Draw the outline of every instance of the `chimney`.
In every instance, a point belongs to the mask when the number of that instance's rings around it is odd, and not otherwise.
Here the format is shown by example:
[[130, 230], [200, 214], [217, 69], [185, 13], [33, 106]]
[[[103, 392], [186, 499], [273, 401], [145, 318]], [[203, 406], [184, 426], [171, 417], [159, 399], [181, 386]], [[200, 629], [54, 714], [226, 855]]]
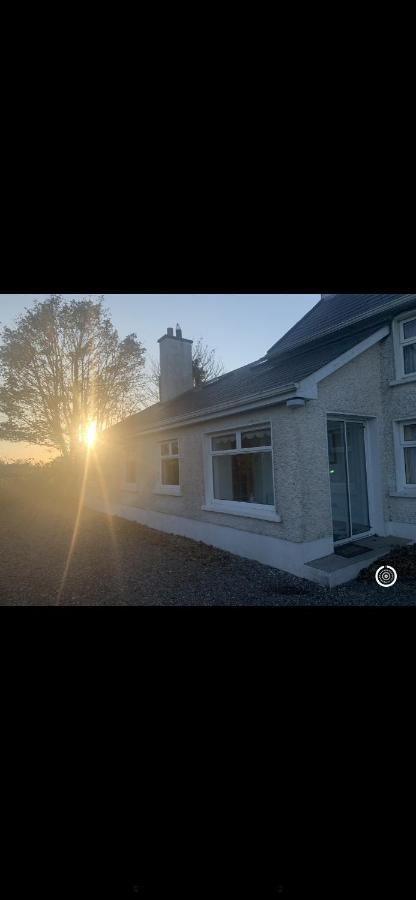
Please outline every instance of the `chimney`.
[[193, 383], [192, 349], [193, 341], [183, 338], [181, 327], [177, 324], [175, 336], [172, 328], [167, 328], [167, 334], [158, 340], [160, 347], [160, 401], [164, 402], [172, 399], [192, 389]]

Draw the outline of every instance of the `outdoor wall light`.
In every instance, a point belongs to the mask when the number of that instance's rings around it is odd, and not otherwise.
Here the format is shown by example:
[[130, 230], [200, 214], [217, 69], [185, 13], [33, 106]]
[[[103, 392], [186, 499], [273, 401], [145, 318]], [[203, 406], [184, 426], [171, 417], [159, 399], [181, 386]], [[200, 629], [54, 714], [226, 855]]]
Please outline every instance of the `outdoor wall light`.
[[305, 399], [301, 398], [294, 398], [289, 400], [288, 400], [286, 404], [288, 408], [296, 408], [305, 407], [306, 403]]

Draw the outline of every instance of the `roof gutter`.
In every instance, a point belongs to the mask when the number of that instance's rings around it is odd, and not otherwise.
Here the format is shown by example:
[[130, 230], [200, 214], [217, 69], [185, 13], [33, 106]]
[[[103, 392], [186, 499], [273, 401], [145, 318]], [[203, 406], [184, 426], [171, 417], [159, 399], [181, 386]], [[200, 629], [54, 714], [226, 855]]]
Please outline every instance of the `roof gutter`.
[[123, 435], [123, 439], [136, 437], [142, 435], [156, 433], [170, 429], [174, 426], [179, 427], [223, 417], [224, 413], [233, 414], [249, 411], [253, 408], [269, 406], [285, 401], [296, 395], [299, 385], [295, 382], [279, 388], [274, 388], [265, 392], [250, 395], [239, 401], [229, 401], [208, 409], [202, 410], [198, 413], [194, 412], [183, 416], [172, 417], [168, 419], [161, 420], [155, 425], [133, 431]]

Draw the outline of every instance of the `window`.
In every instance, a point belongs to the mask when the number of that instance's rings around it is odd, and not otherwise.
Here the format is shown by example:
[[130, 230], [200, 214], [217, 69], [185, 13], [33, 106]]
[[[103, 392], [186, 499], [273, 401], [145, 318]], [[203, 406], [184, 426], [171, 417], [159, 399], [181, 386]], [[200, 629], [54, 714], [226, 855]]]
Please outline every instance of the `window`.
[[400, 339], [403, 369], [403, 373], [405, 376], [412, 375], [416, 375], [416, 318], [411, 319], [400, 322]]
[[399, 495], [416, 496], [416, 419], [410, 419], [394, 422], [396, 467], [397, 477], [397, 492]]
[[177, 440], [161, 443], [161, 486], [168, 487], [179, 487], [180, 483], [179, 452], [179, 444]]
[[416, 420], [415, 422], [402, 424], [401, 428], [402, 446], [402, 451], [404, 455], [404, 465], [405, 485], [408, 487], [416, 488]]
[[225, 435], [220, 437], [212, 438], [212, 450], [218, 452], [233, 450], [237, 450], [236, 436], [235, 432], [230, 435]]
[[209, 502], [208, 507], [224, 512], [232, 512], [242, 515], [259, 515], [276, 519], [274, 492], [272, 443], [270, 425], [257, 426], [208, 437], [208, 468], [209, 482], [208, 486]]

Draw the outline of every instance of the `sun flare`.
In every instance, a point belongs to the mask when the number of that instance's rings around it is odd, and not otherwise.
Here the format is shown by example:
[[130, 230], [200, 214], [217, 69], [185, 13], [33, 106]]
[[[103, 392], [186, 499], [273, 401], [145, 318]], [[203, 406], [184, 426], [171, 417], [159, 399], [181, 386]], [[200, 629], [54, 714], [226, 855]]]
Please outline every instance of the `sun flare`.
[[87, 426], [85, 432], [85, 441], [86, 445], [90, 450], [94, 446], [96, 441], [97, 435], [97, 424], [95, 421], [91, 421]]

